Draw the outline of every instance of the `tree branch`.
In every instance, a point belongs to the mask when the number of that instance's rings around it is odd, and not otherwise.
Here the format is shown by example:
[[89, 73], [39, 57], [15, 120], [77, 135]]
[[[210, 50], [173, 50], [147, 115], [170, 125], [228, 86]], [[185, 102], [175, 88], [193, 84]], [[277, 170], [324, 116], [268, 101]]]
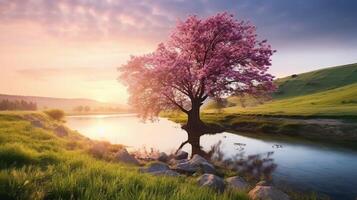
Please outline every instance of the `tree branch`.
[[205, 87], [205, 82], [204, 84], [205, 80], [206, 79], [202, 78], [199, 91], [198, 98], [200, 98], [204, 95]]
[[165, 97], [175, 105], [183, 112], [187, 114], [190, 112], [185, 109], [179, 104], [174, 100], [169, 97], [168, 95], [164, 94], [163, 94]]
[[201, 99], [202, 102], [206, 100], [208, 97], [208, 95], [204, 95]]
[[182, 149], [184, 145], [188, 143], [190, 141], [186, 140], [188, 141], [183, 142], [176, 151], [175, 154], [175, 155]]

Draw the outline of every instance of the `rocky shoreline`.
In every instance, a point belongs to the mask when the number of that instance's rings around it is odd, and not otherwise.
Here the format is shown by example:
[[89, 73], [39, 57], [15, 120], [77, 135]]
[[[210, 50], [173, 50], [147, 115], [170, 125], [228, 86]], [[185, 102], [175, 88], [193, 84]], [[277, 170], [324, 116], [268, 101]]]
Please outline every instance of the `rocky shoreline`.
[[[245, 180], [243, 177], [237, 176], [226, 176], [219, 171], [220, 166], [217, 166], [203, 157], [197, 154], [193, 155], [190, 159], [188, 153], [182, 150], [174, 155], [168, 155], [163, 152], [159, 153], [156, 158], [152, 158], [153, 161], [146, 162], [148, 161], [141, 162], [143, 166], [139, 167], [139, 172], [146, 173], [156, 176], [184, 177], [191, 178], [195, 178], [195, 180], [200, 187], [207, 187], [212, 189], [219, 193], [221, 193], [227, 190], [231, 190], [247, 192], [249, 197], [253, 200], [263, 200], [267, 199], [280, 200], [289, 200], [290, 198], [287, 194], [273, 186], [270, 181], [261, 181], [253, 185]], [[121, 151], [117, 157], [119, 161], [140, 166], [140, 160], [134, 161], [136, 158], [128, 153], [127, 151]]]

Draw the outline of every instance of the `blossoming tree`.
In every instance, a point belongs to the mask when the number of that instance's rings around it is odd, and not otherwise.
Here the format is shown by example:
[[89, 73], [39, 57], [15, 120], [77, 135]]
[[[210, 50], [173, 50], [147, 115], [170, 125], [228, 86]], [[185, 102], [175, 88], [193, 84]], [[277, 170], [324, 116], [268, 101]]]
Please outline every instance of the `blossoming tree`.
[[190, 16], [184, 21], [178, 22], [177, 26], [167, 41], [158, 45], [157, 49], [152, 53], [140, 56], [133, 56], [126, 64], [119, 68], [120, 75], [119, 79], [127, 86], [130, 95], [129, 102], [143, 118], [152, 118], [158, 115], [161, 111], [178, 109], [187, 115], [187, 123], [185, 127], [188, 133], [188, 142], [193, 146], [199, 146], [199, 138], [207, 128], [200, 118], [200, 108], [207, 98], [216, 99], [233, 95], [247, 95], [258, 97], [269, 93], [274, 90], [273, 76], [266, 72], [271, 64], [270, 58], [274, 52], [266, 40], [258, 41], [255, 27], [249, 23], [234, 19], [233, 15], [226, 13], [219, 13], [205, 19], [201, 19], [196, 16]]

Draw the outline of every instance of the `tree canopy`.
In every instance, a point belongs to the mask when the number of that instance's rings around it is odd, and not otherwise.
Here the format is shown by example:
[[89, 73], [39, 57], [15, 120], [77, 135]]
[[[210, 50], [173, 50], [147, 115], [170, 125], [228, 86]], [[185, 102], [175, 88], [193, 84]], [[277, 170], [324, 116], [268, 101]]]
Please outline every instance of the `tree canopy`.
[[274, 52], [266, 40], [258, 40], [255, 27], [248, 22], [236, 20], [233, 16], [227, 13], [219, 13], [204, 20], [196, 16], [190, 16], [184, 21], [179, 21], [174, 30], [167, 41], [159, 44], [155, 51], [146, 55], [134, 56], [125, 64], [119, 68], [120, 75], [119, 80], [127, 86], [130, 94], [129, 103], [140, 112], [141, 116], [145, 118], [157, 116], [161, 110], [178, 109], [188, 114], [196, 104], [200, 107], [206, 98], [220, 98], [232, 95], [246, 95], [259, 96], [264, 95], [274, 90], [273, 76], [266, 72], [271, 64], [271, 57]]

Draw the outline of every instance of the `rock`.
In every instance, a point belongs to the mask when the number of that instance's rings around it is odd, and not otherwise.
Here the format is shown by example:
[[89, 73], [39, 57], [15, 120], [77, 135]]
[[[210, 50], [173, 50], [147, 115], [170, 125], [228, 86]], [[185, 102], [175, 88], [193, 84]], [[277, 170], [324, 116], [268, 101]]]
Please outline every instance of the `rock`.
[[39, 120], [32, 120], [30, 121], [32, 126], [39, 128], [44, 128], [45, 127], [44, 123]]
[[207, 162], [208, 163], [201, 163], [200, 167], [203, 173], [216, 174], [217, 172], [215, 168], [212, 164]]
[[190, 161], [191, 164], [195, 166], [199, 166], [204, 173], [215, 174], [216, 174], [216, 170], [213, 164], [209, 163], [206, 159], [201, 156], [197, 154], [195, 154]]
[[171, 159], [169, 162], [170, 165], [177, 165], [181, 163], [184, 163], [190, 161], [187, 159], [180, 159], [182, 160]]
[[235, 177], [230, 177], [226, 179], [227, 185], [230, 188], [241, 191], [247, 190], [249, 186], [247, 182], [242, 178], [238, 176], [233, 176]]
[[176, 165], [176, 169], [179, 171], [186, 173], [194, 173], [200, 169], [199, 166], [196, 166], [192, 165], [188, 160], [187, 162], [183, 162]]
[[60, 137], [68, 136], [69, 132], [64, 126], [60, 125], [61, 126], [57, 126], [54, 130], [55, 134]]
[[149, 173], [156, 176], [161, 176], [159, 175], [166, 176], [179, 176], [180, 174], [170, 169], [168, 165], [162, 162], [152, 162], [146, 168], [142, 168], [141, 167], [140, 172], [145, 173]]
[[175, 156], [175, 159], [178, 160], [187, 159], [188, 157], [188, 153], [184, 151], [180, 150]]
[[169, 158], [167, 154], [165, 152], [161, 152], [158, 157], [157, 160], [163, 162], [167, 162]]
[[172, 170], [161, 170], [163, 171], [159, 171], [149, 172], [149, 173], [156, 176], [174, 176], [172, 177], [180, 176], [180, 174]]
[[208, 161], [204, 158], [201, 156], [197, 154], [193, 155], [193, 156], [190, 161], [191, 164], [195, 165], [199, 165], [203, 163], [208, 163]]
[[199, 186], [204, 187], [209, 187], [217, 191], [222, 192], [224, 191], [225, 185], [224, 180], [221, 178], [215, 175], [211, 174], [203, 174], [202, 176], [197, 179]]
[[255, 188], [251, 190], [248, 194], [251, 199], [254, 200], [290, 200], [289, 196], [283, 192], [277, 189], [272, 186], [256, 186]]
[[146, 168], [141, 168], [140, 171], [144, 173], [150, 173], [154, 172], [165, 171], [170, 170], [169, 166], [167, 164], [160, 162], [154, 162], [150, 163]]
[[119, 162], [123, 162], [128, 164], [139, 165], [139, 161], [133, 157], [133, 156], [129, 154], [127, 150], [124, 148], [121, 149], [117, 152], [115, 156], [116, 158]]
[[191, 160], [184, 162], [182, 162], [176, 165], [176, 169], [183, 172], [190, 173], [194, 173], [198, 171], [198, 170], [202, 170], [203, 173], [216, 174], [216, 170], [214, 166], [205, 159], [197, 154], [193, 156]]

